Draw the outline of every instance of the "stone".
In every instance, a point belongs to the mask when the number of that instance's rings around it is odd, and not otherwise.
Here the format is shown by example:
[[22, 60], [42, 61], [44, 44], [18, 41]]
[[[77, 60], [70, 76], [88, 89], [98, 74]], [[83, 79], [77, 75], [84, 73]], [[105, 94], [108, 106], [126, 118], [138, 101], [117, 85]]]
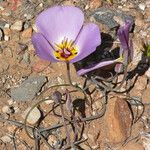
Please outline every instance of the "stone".
[[22, 37], [25, 38], [31, 38], [32, 34], [32, 28], [29, 28], [25, 29], [22, 33]]
[[96, 10], [91, 14], [91, 18], [94, 18], [97, 22], [105, 24], [109, 29], [117, 28], [119, 25], [119, 23], [113, 18], [120, 18], [122, 21], [123, 23], [125, 20], [129, 20], [133, 23], [132, 24], [134, 23], [134, 19], [133, 16], [127, 14], [127, 13], [120, 10], [114, 10], [103, 7], [99, 8]]
[[91, 0], [89, 5], [90, 9], [97, 9], [97, 8], [102, 6], [102, 1], [100, 0]]
[[4, 39], [5, 41], [9, 41], [10, 39], [10, 37], [6, 35], [5, 34]]
[[144, 3], [140, 3], [138, 6], [140, 10], [141, 9], [143, 12], [145, 10], [146, 6]]
[[2, 108], [2, 112], [5, 113], [10, 114], [12, 112], [9, 106], [5, 105], [7, 106], [3, 106]]
[[33, 109], [32, 111], [31, 108], [32, 107], [28, 108], [27, 108], [22, 115], [23, 118], [25, 119], [26, 116], [30, 110], [31, 110], [31, 111], [29, 115], [28, 114], [27, 122], [31, 124], [36, 124], [39, 120], [41, 116], [41, 112], [40, 111], [37, 107], [33, 108]]
[[23, 55], [23, 62], [28, 63], [30, 63], [30, 54], [27, 52], [26, 51]]
[[41, 89], [43, 85], [47, 82], [47, 78], [44, 76], [31, 76], [26, 80], [18, 87], [11, 88], [11, 97], [13, 100], [20, 101], [27, 101], [32, 100]]
[[12, 30], [21, 31], [23, 27], [23, 22], [20, 20], [19, 20], [15, 22], [11, 27]]
[[11, 136], [6, 135], [4, 137], [3, 135], [0, 139], [5, 143], [9, 143], [13, 140], [9, 137]]
[[132, 123], [132, 114], [127, 102], [123, 99], [118, 97], [112, 97], [114, 98], [110, 98], [108, 102], [107, 107], [106, 113], [104, 119], [105, 125], [105, 129], [107, 140], [110, 144], [116, 144], [125, 141], [130, 135], [130, 131]]
[[4, 27], [5, 28], [10, 28], [10, 24], [8, 23], [6, 23]]

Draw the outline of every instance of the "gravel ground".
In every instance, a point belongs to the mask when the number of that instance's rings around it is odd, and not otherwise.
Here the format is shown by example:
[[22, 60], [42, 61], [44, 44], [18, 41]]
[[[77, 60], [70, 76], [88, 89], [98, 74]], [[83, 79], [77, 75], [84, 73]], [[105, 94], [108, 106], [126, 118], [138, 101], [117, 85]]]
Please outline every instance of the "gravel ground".
[[[150, 150], [150, 82], [150, 74], [149, 61], [143, 52], [144, 50], [143, 43], [150, 44], [150, 0], [58, 0], [0, 0], [0, 149], [14, 150], [25, 150], [29, 149], [34, 150], [62, 149], [85, 150]], [[77, 83], [82, 89], [86, 78], [88, 87], [85, 91], [86, 97], [84, 92], [80, 89], [74, 86], [62, 86], [51, 87], [54, 85], [67, 83], [68, 81], [66, 74], [66, 67], [64, 63], [53, 63], [42, 60], [37, 57], [31, 41], [32, 33], [36, 32], [35, 21], [37, 14], [49, 7], [56, 5], [69, 5], [78, 7], [84, 12], [85, 16], [86, 22], [93, 22], [98, 25], [102, 33], [102, 41], [100, 54], [96, 52], [90, 56], [84, 61], [71, 66], [71, 77], [74, 85]], [[96, 70], [86, 77], [77, 76], [76, 68], [85, 66], [91, 63], [100, 61], [99, 59], [115, 57], [116, 54], [111, 55], [111, 52], [115, 50], [119, 46], [116, 31], [121, 22], [127, 19], [131, 21], [133, 25], [130, 34], [133, 41], [134, 55], [133, 60], [130, 64], [128, 70], [128, 76], [123, 86], [115, 91], [109, 90], [114, 86], [106, 79], [110, 79], [105, 72], [109, 72], [110, 68], [104, 68]], [[90, 84], [94, 75], [105, 78], [104, 82], [106, 87], [105, 88], [95, 88], [95, 84], [99, 83], [99, 87], [103, 85], [97, 79], [92, 81], [98, 81], [94, 84]], [[67, 108], [71, 107], [70, 103], [74, 106], [75, 114], [73, 116]], [[123, 73], [118, 76], [118, 81], [122, 81]], [[63, 102], [57, 101], [60, 94]], [[68, 130], [71, 143], [68, 142], [68, 137], [67, 130]], [[70, 96], [72, 103], [65, 97]], [[102, 90], [107, 87], [108, 91]]]

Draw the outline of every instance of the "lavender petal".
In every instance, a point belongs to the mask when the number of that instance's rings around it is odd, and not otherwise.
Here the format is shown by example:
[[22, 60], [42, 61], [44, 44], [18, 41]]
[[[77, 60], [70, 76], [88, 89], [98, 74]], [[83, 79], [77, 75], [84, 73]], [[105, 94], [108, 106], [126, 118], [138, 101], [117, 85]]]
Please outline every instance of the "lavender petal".
[[44, 37], [43, 35], [39, 33], [34, 33], [36, 34], [33, 34], [32, 38], [32, 42], [34, 47], [36, 51], [36, 54], [41, 58], [52, 62], [56, 62], [58, 61], [53, 55], [53, 49], [48, 42]]
[[96, 47], [100, 45], [101, 43], [101, 37], [100, 33], [99, 28], [98, 26], [92, 23], [91, 23], [89, 24], [88, 24], [84, 26], [83, 27], [76, 41], [75, 40], [75, 45], [76, 45], [78, 50], [79, 50], [78, 54], [75, 58], [70, 61], [72, 63], [76, 62], [84, 58], [96, 50]]
[[56, 7], [52, 7], [44, 11], [40, 14], [39, 15], [36, 20], [36, 24], [38, 29], [54, 47], [55, 43], [60, 44], [64, 38], [68, 38], [68, 40], [75, 40], [83, 24], [84, 20], [84, 15], [80, 9], [76, 7], [70, 6], [54, 6]]

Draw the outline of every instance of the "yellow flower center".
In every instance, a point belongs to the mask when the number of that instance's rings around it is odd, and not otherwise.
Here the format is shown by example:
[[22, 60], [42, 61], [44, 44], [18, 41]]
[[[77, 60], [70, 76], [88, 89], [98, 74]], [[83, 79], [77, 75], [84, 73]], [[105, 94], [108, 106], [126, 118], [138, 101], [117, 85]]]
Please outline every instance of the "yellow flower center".
[[76, 46], [75, 46], [73, 41], [72, 40], [68, 41], [69, 40], [64, 38], [64, 40], [59, 44], [55, 44], [55, 48], [54, 55], [58, 60], [65, 61], [69, 61], [75, 57], [78, 53], [78, 50]]

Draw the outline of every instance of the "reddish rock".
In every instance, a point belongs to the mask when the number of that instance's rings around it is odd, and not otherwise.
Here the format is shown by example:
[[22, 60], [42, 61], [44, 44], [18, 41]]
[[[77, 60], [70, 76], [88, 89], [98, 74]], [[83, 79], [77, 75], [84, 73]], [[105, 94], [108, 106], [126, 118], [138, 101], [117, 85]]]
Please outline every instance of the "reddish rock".
[[125, 100], [118, 97], [114, 97], [109, 99], [105, 116], [105, 126], [107, 139], [109, 143], [116, 144], [125, 141], [130, 135], [130, 130], [132, 123], [132, 115], [127, 102]]
[[32, 35], [32, 28], [29, 28], [25, 30], [22, 32], [22, 37], [25, 38], [30, 38]]
[[102, 1], [100, 0], [91, 0], [89, 7], [90, 5], [90, 9], [97, 9], [97, 8], [102, 6]]
[[39, 60], [32, 65], [32, 70], [38, 73], [46, 69], [50, 64], [50, 62], [40, 59], [41, 60]]

